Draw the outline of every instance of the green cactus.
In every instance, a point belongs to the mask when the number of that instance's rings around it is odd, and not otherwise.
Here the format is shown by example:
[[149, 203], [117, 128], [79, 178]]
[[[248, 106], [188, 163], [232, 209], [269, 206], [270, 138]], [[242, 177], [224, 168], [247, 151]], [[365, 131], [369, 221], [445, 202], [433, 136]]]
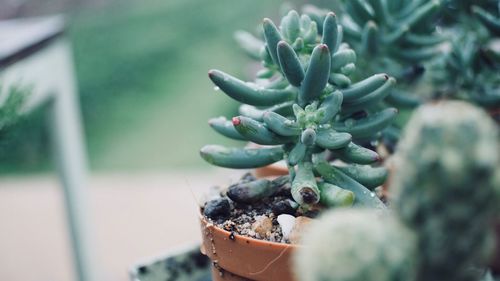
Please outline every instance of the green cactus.
[[[342, 31], [334, 13], [326, 13], [319, 30], [318, 24], [307, 15], [300, 15], [292, 9], [282, 20], [279, 29], [269, 18], [263, 21], [264, 42], [248, 33], [239, 33], [238, 38], [249, 54], [262, 60], [264, 68], [258, 75], [262, 78], [256, 83], [246, 82], [218, 70], [209, 70], [209, 77], [218, 88], [230, 97], [242, 103], [240, 115], [229, 121], [222, 117], [213, 119], [208, 122], [214, 130], [227, 137], [238, 140], [243, 140], [272, 147], [256, 148], [227, 148], [212, 145], [201, 148], [201, 156], [211, 164], [231, 168], [256, 168], [284, 159], [290, 171], [293, 197], [297, 203], [307, 206], [320, 202], [334, 206], [355, 204], [381, 207], [385, 206], [362, 184], [372, 188], [385, 180], [386, 174], [381, 169], [369, 167], [381, 158], [374, 152], [352, 142], [375, 140], [379, 132], [391, 123], [398, 111], [392, 108], [381, 109], [378, 105], [389, 93], [396, 80], [385, 74], [376, 74], [353, 84], [349, 76], [355, 68], [356, 53], [342, 42]], [[345, 162], [348, 168], [333, 166], [325, 162], [328, 153]], [[362, 176], [358, 174], [361, 168], [367, 173]], [[325, 194], [326, 199], [321, 200], [321, 194]], [[318, 174], [322, 176], [320, 180], [315, 179]]]
[[303, 245], [293, 257], [298, 279], [304, 281], [319, 281], [323, 280], [338, 281], [414, 281], [414, 257], [416, 253], [414, 234], [404, 226], [392, 215], [376, 213], [371, 210], [355, 209], [339, 209], [330, 211], [314, 222], [304, 234]]
[[399, 144], [391, 190], [395, 197], [393, 205], [404, 223], [417, 233], [419, 254], [417, 263], [418, 273], [418, 280], [446, 280], [462, 281], [480, 280], [474, 267], [485, 267], [491, 249], [490, 232], [494, 212], [499, 203], [495, 189], [493, 175], [500, 165], [497, 128], [486, 113], [468, 104], [456, 101], [420, 107], [408, 124], [405, 134]]

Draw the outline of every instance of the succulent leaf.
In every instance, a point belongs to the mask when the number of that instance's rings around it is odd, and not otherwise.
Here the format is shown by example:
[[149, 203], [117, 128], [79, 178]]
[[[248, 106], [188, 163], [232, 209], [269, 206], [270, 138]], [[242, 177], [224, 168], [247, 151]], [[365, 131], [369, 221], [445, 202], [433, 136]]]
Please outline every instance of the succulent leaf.
[[339, 133], [332, 129], [320, 129], [317, 133], [316, 140], [316, 144], [321, 147], [327, 149], [339, 149], [345, 147], [350, 143], [351, 143], [352, 137], [349, 133]]
[[279, 41], [277, 48], [277, 52], [279, 63], [284, 75], [291, 85], [298, 87], [300, 87], [301, 83], [304, 78], [304, 70], [298, 57], [293, 48], [285, 41]]
[[321, 199], [321, 203], [329, 207], [348, 207], [353, 205], [355, 198], [355, 196], [353, 192], [341, 188], [335, 185], [323, 182], [319, 184]]
[[329, 50], [331, 50], [331, 53], [336, 53], [338, 49], [339, 45], [338, 36], [339, 36], [338, 31], [338, 27], [336, 15], [331, 12], [326, 15], [323, 25], [322, 39], [322, 43], [328, 46]]
[[277, 134], [283, 136], [297, 136], [301, 134], [301, 130], [297, 123], [274, 112], [269, 112], [264, 113], [263, 118], [264, 123], [268, 126], [270, 130], [271, 130]]
[[225, 93], [236, 100], [248, 104], [258, 106], [270, 106], [279, 103], [286, 102], [294, 99], [295, 93], [292, 89], [281, 89], [277, 90], [271, 89], [266, 89], [255, 84], [246, 83], [230, 75], [218, 70], [209, 70], [209, 76], [213, 83], [215, 84]]
[[228, 120], [224, 117], [219, 117], [217, 118], [213, 118], [209, 120], [209, 125], [216, 131], [226, 137], [237, 140], [245, 140], [245, 138], [239, 134], [237, 130], [234, 127], [232, 122]]
[[320, 198], [320, 192], [316, 180], [314, 176], [312, 163], [308, 162], [300, 162], [298, 165], [296, 175], [292, 183], [292, 187], [291, 192], [293, 197], [295, 201], [301, 205], [310, 205], [318, 203]]
[[199, 151], [202, 158], [211, 164], [222, 167], [237, 169], [245, 169], [262, 167], [278, 161], [282, 159], [284, 151], [281, 147], [263, 148], [229, 148], [218, 145], [206, 145]]
[[347, 175], [338, 169], [332, 166], [328, 163], [324, 161], [319, 161], [321, 162], [315, 163], [315, 169], [321, 176], [323, 180], [331, 184], [338, 186], [342, 188], [354, 192], [355, 198], [354, 205], [373, 208], [381, 210], [386, 210], [387, 207], [385, 205], [377, 196], [364, 186]]
[[277, 47], [278, 43], [282, 40], [282, 37], [278, 29], [275, 25], [270, 19], [266, 18], [263, 21], [263, 25], [264, 35], [268, 51], [275, 65], [279, 65], [279, 63], [277, 51]]
[[375, 152], [371, 150], [355, 144], [351, 142], [346, 147], [338, 149], [333, 150], [334, 154], [344, 161], [349, 163], [364, 164], [371, 164], [380, 160], [380, 156]]
[[341, 122], [336, 122], [332, 125], [334, 129], [340, 132], [346, 132], [352, 135], [353, 138], [364, 138], [372, 136], [378, 132], [382, 130], [392, 123], [397, 114], [397, 109], [393, 108], [388, 108], [373, 114], [364, 118], [358, 119], [349, 119], [345, 121]]
[[350, 177], [369, 189], [372, 190], [377, 187], [382, 185], [388, 177], [388, 170], [384, 167], [372, 167], [364, 165], [360, 165], [352, 164], [354, 165], [336, 166], [335, 167]]
[[247, 182], [238, 183], [229, 187], [227, 191], [227, 196], [232, 200], [239, 203], [248, 204], [254, 203], [259, 201], [273, 194], [277, 191], [277, 185], [273, 185], [271, 181], [266, 179], [258, 179], [253, 181]]
[[320, 44], [314, 48], [312, 53], [310, 62], [300, 89], [299, 98], [300, 103], [303, 105], [310, 101], [318, 98], [325, 87], [328, 81], [330, 73], [330, 65], [331, 61], [330, 54], [328, 47], [324, 44]]
[[232, 121], [235, 128], [240, 134], [248, 140], [258, 144], [265, 145], [275, 145], [284, 144], [290, 141], [287, 138], [280, 136], [269, 130], [265, 124], [244, 116], [237, 116], [239, 117], [234, 117]]
[[305, 156], [307, 148], [307, 146], [301, 142], [297, 142], [293, 148], [288, 155], [288, 159], [287, 157], [288, 163], [289, 165], [294, 166], [298, 164]]
[[389, 80], [389, 76], [385, 74], [376, 74], [363, 80], [359, 82], [353, 84], [349, 87], [341, 90], [342, 92], [344, 101], [348, 102], [353, 101], [369, 94], [381, 87]]
[[319, 124], [323, 124], [331, 121], [340, 111], [343, 99], [343, 94], [339, 91], [335, 91], [324, 98], [319, 107], [317, 111], [318, 113], [317, 119]]

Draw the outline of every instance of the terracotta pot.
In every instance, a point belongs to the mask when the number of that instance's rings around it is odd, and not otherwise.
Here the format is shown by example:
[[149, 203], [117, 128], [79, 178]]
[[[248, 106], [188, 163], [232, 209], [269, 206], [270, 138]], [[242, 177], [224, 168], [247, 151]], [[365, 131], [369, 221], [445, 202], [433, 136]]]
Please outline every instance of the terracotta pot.
[[287, 244], [264, 241], [230, 233], [211, 224], [200, 214], [200, 218], [202, 233], [202, 253], [208, 256], [213, 261], [212, 274], [213, 281], [251, 280], [268, 281], [292, 281], [296, 280], [293, 275], [292, 268], [292, 253], [300, 246]]
[[264, 167], [255, 169], [254, 172], [255, 176], [258, 178], [274, 177], [279, 176], [286, 175], [288, 174], [288, 170], [285, 164], [279, 162]]

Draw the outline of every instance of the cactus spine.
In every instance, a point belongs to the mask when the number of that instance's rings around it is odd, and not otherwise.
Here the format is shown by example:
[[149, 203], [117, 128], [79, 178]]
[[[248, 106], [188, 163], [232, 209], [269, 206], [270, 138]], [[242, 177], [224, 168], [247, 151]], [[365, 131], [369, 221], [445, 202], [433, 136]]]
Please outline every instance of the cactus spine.
[[[395, 83], [395, 79], [385, 74], [376, 74], [363, 80], [352, 83], [350, 76], [355, 69], [356, 53], [342, 42], [343, 32], [334, 13], [329, 12], [318, 22], [305, 15], [301, 15], [292, 10], [283, 17], [279, 26], [265, 18], [262, 25], [263, 41], [248, 33], [238, 32], [237, 38], [248, 54], [261, 60], [264, 68], [257, 75], [261, 78], [253, 83], [245, 82], [219, 70], [210, 70], [209, 77], [216, 86], [231, 98], [242, 103], [240, 114], [229, 121], [222, 117], [212, 119], [208, 122], [214, 130], [229, 138], [248, 141], [272, 147], [258, 148], [227, 148], [212, 145], [201, 148], [201, 156], [211, 164], [232, 168], [252, 168], [264, 166], [282, 159], [286, 160], [292, 180], [292, 196], [297, 203], [308, 206], [321, 202], [328, 206], [342, 206], [354, 204], [384, 206], [377, 197], [362, 195], [371, 193], [363, 184], [372, 187], [385, 181], [385, 173], [369, 166], [380, 159], [377, 153], [356, 144], [352, 140], [368, 141], [377, 138], [377, 134], [392, 122], [397, 113], [395, 109], [377, 107], [378, 103], [387, 96]], [[346, 175], [339, 168], [328, 164], [328, 169], [323, 168], [324, 179], [317, 181], [318, 165], [324, 165], [327, 151], [350, 166], [354, 165]], [[362, 177], [356, 174], [360, 167], [368, 172]], [[339, 180], [335, 173], [342, 174], [343, 179]]]

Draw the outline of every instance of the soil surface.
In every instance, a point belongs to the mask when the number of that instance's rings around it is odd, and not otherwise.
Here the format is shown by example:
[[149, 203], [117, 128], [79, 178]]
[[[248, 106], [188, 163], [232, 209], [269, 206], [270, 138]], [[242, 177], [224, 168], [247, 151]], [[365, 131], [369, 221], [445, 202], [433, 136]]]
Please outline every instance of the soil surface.
[[[249, 204], [239, 203], [232, 200], [227, 196], [227, 189], [223, 189], [218, 192], [218, 197], [214, 198], [206, 203], [203, 211], [207, 220], [216, 226], [233, 233], [257, 239], [273, 242], [290, 243], [290, 241], [284, 237], [277, 219], [280, 214], [288, 214], [295, 217], [304, 216], [312, 218], [317, 216], [319, 210], [308, 210], [306, 211], [296, 207], [290, 192], [291, 184], [287, 175], [273, 180], [273, 183], [281, 185], [276, 192], [270, 196]], [[241, 178], [240, 182], [247, 182], [257, 179], [249, 173]], [[207, 216], [207, 209], [210, 204], [212, 209], [215, 203], [217, 210], [217, 214]], [[231, 186], [237, 185], [237, 182]], [[268, 223], [259, 223], [265, 221]]]

